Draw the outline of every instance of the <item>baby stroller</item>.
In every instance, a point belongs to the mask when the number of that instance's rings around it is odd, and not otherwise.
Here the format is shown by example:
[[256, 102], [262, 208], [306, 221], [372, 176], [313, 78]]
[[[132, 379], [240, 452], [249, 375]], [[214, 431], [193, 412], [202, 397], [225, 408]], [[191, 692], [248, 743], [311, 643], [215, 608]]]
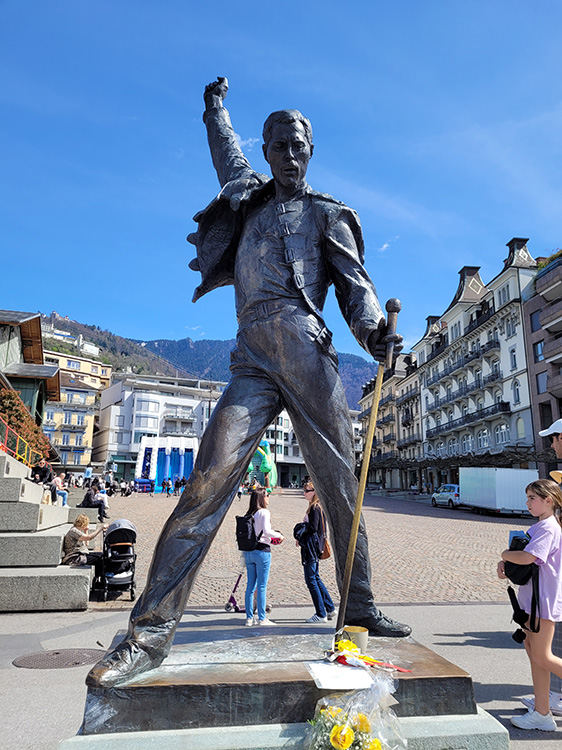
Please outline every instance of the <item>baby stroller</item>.
[[107, 600], [109, 588], [129, 590], [131, 602], [135, 600], [135, 567], [136, 555], [134, 546], [136, 542], [137, 532], [135, 525], [126, 519], [119, 519], [112, 522], [108, 527], [104, 535], [103, 552], [103, 568], [99, 584], [102, 591], [103, 602]]

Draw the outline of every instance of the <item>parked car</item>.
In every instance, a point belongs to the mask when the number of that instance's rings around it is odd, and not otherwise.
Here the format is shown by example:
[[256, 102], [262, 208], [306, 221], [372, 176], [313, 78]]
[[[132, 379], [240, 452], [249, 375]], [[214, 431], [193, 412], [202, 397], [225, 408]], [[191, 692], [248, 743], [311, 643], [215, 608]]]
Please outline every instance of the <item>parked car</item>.
[[452, 509], [453, 508], [461, 505], [459, 484], [445, 484], [438, 488], [433, 494], [431, 500], [433, 506], [435, 507], [439, 505], [445, 505]]

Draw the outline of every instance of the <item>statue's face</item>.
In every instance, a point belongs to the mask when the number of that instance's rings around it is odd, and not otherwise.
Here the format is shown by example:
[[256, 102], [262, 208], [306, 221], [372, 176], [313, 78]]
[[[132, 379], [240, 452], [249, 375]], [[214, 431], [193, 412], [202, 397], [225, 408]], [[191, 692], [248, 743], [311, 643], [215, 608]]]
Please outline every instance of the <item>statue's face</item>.
[[313, 151], [313, 146], [308, 142], [303, 125], [299, 122], [292, 123], [278, 123], [274, 124], [268, 144], [263, 146], [264, 155], [271, 168], [272, 174], [275, 181], [284, 188], [297, 188], [304, 182], [308, 165]]

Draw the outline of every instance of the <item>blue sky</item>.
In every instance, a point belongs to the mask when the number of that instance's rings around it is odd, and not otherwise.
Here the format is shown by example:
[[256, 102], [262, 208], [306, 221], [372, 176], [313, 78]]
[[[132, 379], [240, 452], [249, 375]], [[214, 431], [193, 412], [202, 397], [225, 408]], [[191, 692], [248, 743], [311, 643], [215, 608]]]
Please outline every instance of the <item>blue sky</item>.
[[[203, 85], [222, 74], [231, 82], [226, 104], [253, 167], [267, 173], [260, 146], [262, 122], [272, 109], [298, 108], [313, 121], [315, 149], [308, 176], [311, 185], [357, 208], [365, 231], [367, 266], [383, 302], [396, 295], [403, 303], [398, 328], [410, 345], [423, 335], [426, 315], [442, 313], [452, 299], [462, 265], [479, 265], [484, 282], [497, 274], [506, 255], [505, 243], [515, 236], [528, 237], [532, 255], [546, 255], [562, 245], [562, 6], [559, 2], [403, 0], [399, 2], [284, 2], [280, 4], [135, 0], [0, 0], [0, 275], [3, 309], [52, 311], [134, 338], [231, 338], [236, 332], [232, 288], [217, 290], [192, 305], [191, 296], [200, 276], [186, 267], [194, 252], [184, 237], [195, 228], [191, 217], [214, 197], [218, 189], [201, 118]], [[330, 296], [325, 313], [339, 351], [362, 354]]]

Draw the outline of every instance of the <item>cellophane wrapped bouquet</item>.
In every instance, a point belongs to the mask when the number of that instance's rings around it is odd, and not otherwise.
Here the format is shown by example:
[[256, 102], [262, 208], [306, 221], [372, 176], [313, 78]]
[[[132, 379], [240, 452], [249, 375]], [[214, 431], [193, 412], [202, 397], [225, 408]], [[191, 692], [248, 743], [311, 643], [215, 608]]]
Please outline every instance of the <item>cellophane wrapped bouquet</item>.
[[305, 743], [306, 750], [371, 750], [406, 750], [407, 741], [402, 737], [398, 720], [390, 705], [393, 701], [391, 695], [394, 690], [394, 683], [390, 675], [378, 670], [373, 676], [373, 685], [369, 688], [322, 698], [317, 704], [314, 716]]

